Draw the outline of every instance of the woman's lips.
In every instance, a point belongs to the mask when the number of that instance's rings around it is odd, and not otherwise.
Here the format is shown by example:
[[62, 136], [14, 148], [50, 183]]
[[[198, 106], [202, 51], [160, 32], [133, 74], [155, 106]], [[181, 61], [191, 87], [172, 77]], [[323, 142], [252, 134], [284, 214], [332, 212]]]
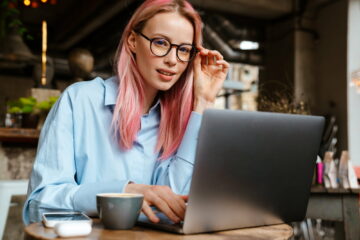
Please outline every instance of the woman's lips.
[[166, 81], [171, 81], [176, 73], [172, 71], [163, 69], [159, 69], [155, 70], [158, 72], [160, 78]]

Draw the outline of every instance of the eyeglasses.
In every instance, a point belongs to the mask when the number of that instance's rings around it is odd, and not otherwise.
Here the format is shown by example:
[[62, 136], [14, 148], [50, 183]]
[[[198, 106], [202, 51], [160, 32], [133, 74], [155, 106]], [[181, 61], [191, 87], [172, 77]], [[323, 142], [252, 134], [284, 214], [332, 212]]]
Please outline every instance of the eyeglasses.
[[166, 56], [171, 50], [171, 49], [174, 45], [176, 48], [176, 55], [179, 60], [183, 62], [190, 62], [196, 55], [199, 52], [194, 45], [190, 44], [173, 44], [168, 40], [164, 38], [149, 38], [142, 33], [137, 31], [134, 31], [138, 34], [150, 42], [150, 49], [153, 54], [160, 57]]

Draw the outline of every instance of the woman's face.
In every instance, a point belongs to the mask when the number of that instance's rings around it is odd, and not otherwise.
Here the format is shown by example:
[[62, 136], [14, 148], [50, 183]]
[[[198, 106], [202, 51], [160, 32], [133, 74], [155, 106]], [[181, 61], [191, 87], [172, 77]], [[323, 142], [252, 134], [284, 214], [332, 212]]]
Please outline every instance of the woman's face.
[[[136, 55], [136, 61], [140, 72], [145, 82], [144, 90], [156, 92], [159, 90], [164, 91], [169, 90], [178, 80], [188, 65], [188, 63], [179, 60], [176, 55], [176, 47], [172, 47], [170, 51], [166, 56], [160, 57], [153, 54], [150, 49], [150, 41], [140, 35], [133, 32], [129, 37], [128, 41], [130, 48]], [[143, 34], [150, 39], [159, 37], [167, 39], [172, 44], [193, 44], [194, 29], [190, 21], [176, 12], [170, 12], [168, 13], [159, 13], [147, 21], [141, 32]]]

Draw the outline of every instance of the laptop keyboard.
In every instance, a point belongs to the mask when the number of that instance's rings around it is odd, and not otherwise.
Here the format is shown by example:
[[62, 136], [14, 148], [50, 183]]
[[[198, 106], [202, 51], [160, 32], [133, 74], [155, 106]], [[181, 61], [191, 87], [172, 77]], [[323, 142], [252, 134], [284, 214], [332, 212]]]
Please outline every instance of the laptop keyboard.
[[159, 224], [160, 222], [160, 224], [175, 225], [181, 226], [183, 225], [183, 221], [182, 221], [179, 223], [175, 223], [169, 219], [166, 215], [161, 212], [157, 212], [156, 215], [160, 220]]

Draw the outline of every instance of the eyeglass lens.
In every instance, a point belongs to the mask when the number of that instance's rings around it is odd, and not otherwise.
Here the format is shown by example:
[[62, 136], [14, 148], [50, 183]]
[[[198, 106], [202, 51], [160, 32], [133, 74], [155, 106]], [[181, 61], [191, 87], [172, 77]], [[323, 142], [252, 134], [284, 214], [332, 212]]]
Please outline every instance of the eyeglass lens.
[[[170, 51], [172, 46], [171, 47], [171, 43], [167, 40], [163, 38], [156, 38], [151, 40], [151, 50], [155, 55], [159, 56], [163, 56], [167, 55]], [[177, 45], [176, 52], [177, 56], [181, 61], [185, 61], [186, 62], [191, 60], [193, 56], [195, 51], [193, 46], [189, 44], [182, 44], [178, 46]]]

